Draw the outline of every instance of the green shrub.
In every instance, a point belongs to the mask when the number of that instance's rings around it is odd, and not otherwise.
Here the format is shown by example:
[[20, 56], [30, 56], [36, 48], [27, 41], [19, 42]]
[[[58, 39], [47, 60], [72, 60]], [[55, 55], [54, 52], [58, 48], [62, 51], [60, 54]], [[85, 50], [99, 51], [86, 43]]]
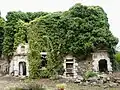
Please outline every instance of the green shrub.
[[[63, 57], [68, 54], [75, 55], [76, 58], [83, 55], [88, 55], [93, 51], [97, 50], [98, 49], [105, 49], [103, 48], [113, 49], [114, 45], [115, 47], [118, 42], [118, 39], [114, 37], [110, 31], [109, 30], [109, 26], [107, 16], [103, 9], [101, 7], [97, 6], [84, 6], [80, 4], [76, 4], [75, 6], [71, 7], [68, 11], [62, 12], [57, 12], [48, 14], [45, 16], [44, 16], [37, 18], [29, 23], [27, 31], [29, 45], [30, 55], [28, 55], [28, 57], [30, 65], [30, 77], [35, 78], [40, 77], [41, 74], [43, 78], [44, 77], [48, 76], [49, 73], [50, 77], [54, 75], [57, 71], [58, 74], [61, 69], [60, 68], [60, 67], [63, 61]], [[47, 52], [47, 63], [46, 67], [48, 71], [39, 71], [39, 65], [40, 67], [42, 61], [40, 53], [44, 51]]]
[[115, 54], [115, 60], [120, 63], [120, 52], [119, 52]]
[[41, 70], [40, 73], [40, 78], [49, 78], [50, 76], [50, 74], [48, 70]]
[[92, 71], [87, 71], [85, 74], [85, 78], [89, 79], [87, 78], [91, 77], [98, 76], [96, 75], [98, 74]]
[[55, 86], [59, 89], [57, 90], [61, 89], [59, 90], [64, 89], [65, 89], [66, 85], [67, 84], [62, 83], [64, 84], [58, 84]]

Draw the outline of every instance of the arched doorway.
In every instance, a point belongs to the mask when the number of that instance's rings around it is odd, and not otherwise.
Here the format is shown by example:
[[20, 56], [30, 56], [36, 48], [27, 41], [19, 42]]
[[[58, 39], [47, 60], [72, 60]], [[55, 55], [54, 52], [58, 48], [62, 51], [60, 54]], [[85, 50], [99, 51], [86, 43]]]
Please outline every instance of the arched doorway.
[[107, 72], [108, 71], [107, 66], [107, 60], [103, 59], [102, 58], [99, 62], [99, 71], [102, 72]]
[[26, 75], [26, 62], [19, 62], [19, 75]]

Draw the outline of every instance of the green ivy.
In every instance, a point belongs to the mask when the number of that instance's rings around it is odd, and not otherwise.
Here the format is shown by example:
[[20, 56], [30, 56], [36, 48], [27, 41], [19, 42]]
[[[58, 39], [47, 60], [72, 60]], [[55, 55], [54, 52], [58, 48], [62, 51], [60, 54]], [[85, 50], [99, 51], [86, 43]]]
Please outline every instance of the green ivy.
[[2, 54], [3, 44], [2, 44], [4, 39], [4, 35], [5, 27], [5, 23], [6, 23], [4, 19], [0, 16], [0, 57]]
[[14, 35], [14, 51], [20, 43], [27, 43], [27, 23], [22, 22], [24, 21], [19, 20], [16, 25], [15, 28], [16, 26], [16, 33]]
[[[77, 4], [71, 8], [67, 11], [63, 12], [60, 12], [50, 13], [46, 15], [36, 19], [30, 22], [29, 27], [29, 31], [28, 35], [29, 39], [28, 41], [30, 46], [30, 51], [29, 60], [31, 64], [30, 65], [30, 75], [33, 77], [40, 76], [41, 78], [41, 73], [45, 73], [49, 72], [48, 76], [57, 75], [59, 72], [60, 74], [60, 68], [63, 72], [64, 70], [62, 64], [64, 55], [69, 54], [76, 55], [76, 57], [83, 55], [87, 55], [94, 51], [98, 49], [108, 49], [112, 50], [114, 46], [118, 43], [118, 39], [113, 36], [109, 29], [109, 26], [107, 16], [103, 9], [101, 7], [95, 6], [84, 6], [80, 4]], [[47, 52], [47, 64], [46, 71], [43, 71], [39, 70], [39, 66], [41, 62], [40, 53], [40, 52], [45, 51]], [[35, 63], [36, 61], [36, 65]]]
[[[110, 57], [112, 62], [114, 62], [113, 53], [114, 55], [114, 49], [113, 47], [118, 43], [118, 39], [112, 35], [112, 34], [109, 29], [109, 25], [107, 17], [107, 15], [101, 7], [97, 6], [85, 6], [80, 4], [76, 4], [67, 11], [63, 12], [48, 13], [44, 12], [37, 12], [33, 13], [29, 12], [25, 13], [20, 11], [16, 12], [8, 12], [7, 16], [6, 17], [7, 21], [6, 19], [5, 27], [3, 23], [2, 26], [2, 30], [0, 27], [0, 34], [4, 32], [4, 40], [2, 35], [2, 45], [0, 42], [0, 48], [2, 48], [2, 52], [6, 58], [7, 57], [10, 61], [10, 57], [12, 57], [14, 51], [18, 45], [19, 44], [28, 42], [29, 44], [29, 51], [28, 56], [29, 62], [30, 76], [31, 78], [46, 77], [50, 77], [54, 75], [61, 74], [64, 72], [63, 65], [62, 66], [63, 61], [63, 57], [67, 54], [71, 54], [74, 56], [79, 57], [82, 55], [87, 55], [94, 51], [98, 50], [99, 49], [105, 49], [109, 50]], [[44, 51], [47, 52], [47, 65], [45, 70], [41, 70], [40, 66], [41, 64], [41, 55], [40, 53]], [[1, 19], [0, 20], [0, 26], [3, 21], [5, 20]]]
[[26, 23], [28, 23], [36, 18], [38, 18], [38, 17], [46, 15], [48, 13], [42, 12], [37, 12], [31, 13], [33, 12], [27, 12], [25, 13], [20, 11], [16, 12], [17, 11], [11, 11], [13, 12], [8, 12], [6, 16], [6, 24], [4, 28], [5, 28], [4, 32], [5, 32], [4, 34], [3, 47], [2, 51], [5, 58], [7, 58], [8, 61], [10, 61], [10, 59], [12, 56], [15, 49], [19, 43], [22, 43], [27, 42], [26, 35], [27, 37], [27, 27], [26, 29], [27, 25], [25, 23], [24, 25], [24, 21]]

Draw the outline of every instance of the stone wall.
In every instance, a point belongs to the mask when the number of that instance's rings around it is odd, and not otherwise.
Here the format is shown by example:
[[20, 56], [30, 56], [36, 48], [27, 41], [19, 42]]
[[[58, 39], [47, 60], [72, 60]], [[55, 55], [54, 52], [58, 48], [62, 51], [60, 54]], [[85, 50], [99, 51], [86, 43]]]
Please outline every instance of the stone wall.
[[[24, 76], [22, 75], [29, 76], [29, 68], [28, 70], [29, 65], [28, 58], [27, 59], [28, 47], [29, 49], [28, 44], [20, 44], [17, 48], [15, 52], [14, 51], [14, 55], [10, 63], [9, 73], [15, 76], [22, 76], [20, 75]], [[22, 73], [25, 72], [25, 74]]]
[[93, 66], [93, 70], [97, 72], [99, 71], [99, 61], [102, 60], [106, 60], [107, 62], [107, 68], [108, 72], [112, 72], [112, 62], [111, 64], [109, 56], [106, 50], [100, 50], [98, 51], [97, 51], [92, 54], [92, 58], [93, 62], [92, 64]]
[[[85, 72], [89, 70], [92, 70], [92, 63], [91, 56], [89, 56], [84, 60], [77, 59], [71, 55], [67, 55], [64, 59], [64, 61], [63, 65], [65, 70], [64, 75], [65, 78], [78, 78], [84, 75]], [[67, 68], [66, 64], [67, 66], [66, 62], [67, 64], [66, 58], [67, 59], [73, 59], [73, 67], [72, 71], [73, 75], [73, 77], [69, 77], [66, 75], [67, 71], [66, 67]], [[72, 63], [72, 62], [68, 62], [68, 63]]]
[[0, 74], [3, 75], [7, 74], [8, 72], [9, 66], [7, 61], [6, 60], [2, 60], [1, 58], [0, 63]]
[[92, 58], [93, 57], [89, 56], [87, 58], [83, 60], [78, 60], [80, 59], [76, 60], [76, 63], [78, 63], [77, 69], [78, 67], [78, 73], [77, 71], [78, 75], [82, 76], [86, 73], [84, 72], [91, 71], [93, 66], [92, 65], [92, 61], [93, 63]]
[[[84, 58], [78, 57], [80, 58], [76, 57], [78, 58], [71, 56], [73, 55], [66, 55], [66, 57], [64, 57], [64, 61], [63, 65], [65, 70], [64, 75], [65, 78], [80, 78], [78, 77], [84, 76], [84, 75], [87, 71], [91, 71], [100, 72], [99, 67], [100, 69], [99, 62], [101, 60], [105, 60], [106, 62], [107, 73], [108, 72], [112, 72], [112, 62], [111, 64], [109, 56], [107, 52], [108, 51], [102, 50], [98, 50], [100, 51], [97, 51], [93, 53], [92, 54], [87, 56]], [[72, 67], [72, 69], [71, 74], [73, 74], [69, 77], [69, 74], [67, 77], [68, 70], [67, 72], [67, 67], [67, 63], [71, 63], [69, 64], [68, 65], [71, 65]], [[71, 60], [73, 61], [68, 62], [67, 61], [68, 58], [68, 61]], [[103, 66], [103, 70], [105, 68], [104, 64]]]

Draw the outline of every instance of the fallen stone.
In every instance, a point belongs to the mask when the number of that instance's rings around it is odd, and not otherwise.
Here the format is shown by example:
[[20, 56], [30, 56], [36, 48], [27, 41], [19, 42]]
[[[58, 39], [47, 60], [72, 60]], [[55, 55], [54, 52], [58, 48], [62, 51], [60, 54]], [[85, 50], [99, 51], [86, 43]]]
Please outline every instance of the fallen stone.
[[110, 77], [107, 77], [107, 81], [110, 81]]
[[93, 82], [92, 84], [93, 86], [97, 86], [98, 85], [97, 82]]
[[77, 83], [79, 83], [83, 81], [85, 79], [81, 76], [80, 76], [76, 78], [74, 82]]
[[101, 86], [105, 89], [109, 87], [106, 85]]
[[81, 76], [80, 76], [76, 78], [82, 81], [85, 79]]
[[116, 77], [113, 78], [116, 80], [120, 80], [120, 78]]
[[120, 80], [116, 80], [116, 83], [120, 84]]
[[109, 87], [117, 87], [118, 85], [118, 83], [111, 82], [109, 85]]
[[96, 77], [90, 77], [90, 79], [89, 77], [87, 81], [91, 83], [94, 82], [98, 82], [98, 78]]
[[83, 82], [78, 83], [81, 85], [83, 85]]
[[3, 76], [0, 72], [0, 77]]
[[103, 78], [108, 78], [108, 75], [106, 74], [100, 74], [102, 75], [98, 75], [98, 77]]
[[103, 78], [103, 83], [107, 83], [107, 78]]
[[78, 83], [82, 82], [80, 81], [82, 80], [77, 79], [73, 82]]
[[104, 82], [102, 79], [98, 81], [100, 84], [103, 84]]
[[83, 86], [87, 86], [91, 84], [87, 81], [83, 83]]

